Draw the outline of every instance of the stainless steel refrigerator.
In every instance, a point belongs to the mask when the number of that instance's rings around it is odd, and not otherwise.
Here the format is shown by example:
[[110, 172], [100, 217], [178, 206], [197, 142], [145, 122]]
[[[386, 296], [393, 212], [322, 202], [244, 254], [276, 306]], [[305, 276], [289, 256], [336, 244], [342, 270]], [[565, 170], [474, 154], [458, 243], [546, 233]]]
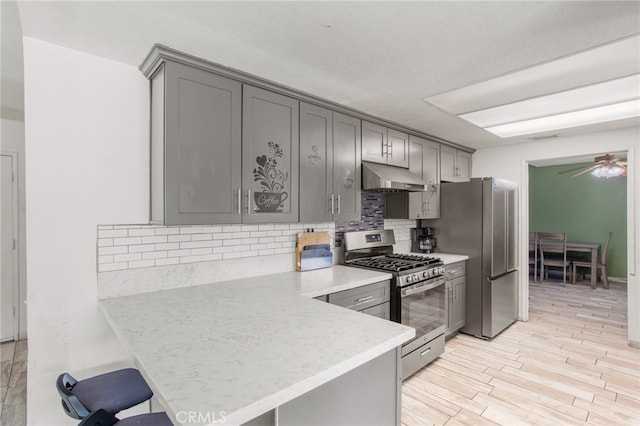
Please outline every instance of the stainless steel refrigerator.
[[433, 227], [438, 240], [437, 251], [444, 253], [465, 254], [469, 256], [466, 267], [465, 325], [460, 332], [483, 338], [493, 338], [516, 320], [517, 312], [518, 277], [516, 259], [517, 218], [516, 207], [516, 185], [503, 179], [493, 178], [475, 178], [468, 182], [454, 183], [442, 183], [441, 188], [441, 218], [434, 220], [421, 220], [421, 227]]

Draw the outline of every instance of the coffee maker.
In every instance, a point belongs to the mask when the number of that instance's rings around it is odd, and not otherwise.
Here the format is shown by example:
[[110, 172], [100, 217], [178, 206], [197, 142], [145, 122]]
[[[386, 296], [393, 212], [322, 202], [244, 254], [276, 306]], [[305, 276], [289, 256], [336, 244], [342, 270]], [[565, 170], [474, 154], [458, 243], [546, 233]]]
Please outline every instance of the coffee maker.
[[433, 228], [428, 227], [426, 228], [411, 228], [411, 251], [414, 252], [429, 253], [433, 253], [436, 247], [436, 240]]

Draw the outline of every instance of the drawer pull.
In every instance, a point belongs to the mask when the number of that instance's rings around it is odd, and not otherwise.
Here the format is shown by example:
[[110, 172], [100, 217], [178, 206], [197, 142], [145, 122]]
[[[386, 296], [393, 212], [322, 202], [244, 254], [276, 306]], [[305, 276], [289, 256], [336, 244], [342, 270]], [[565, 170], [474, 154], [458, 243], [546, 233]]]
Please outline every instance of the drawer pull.
[[360, 303], [374, 299], [374, 296], [365, 296], [367, 297], [360, 298], [355, 301], [359, 303]]
[[420, 353], [421, 358], [422, 357], [424, 356], [431, 351], [431, 348], [430, 347], [426, 349]]

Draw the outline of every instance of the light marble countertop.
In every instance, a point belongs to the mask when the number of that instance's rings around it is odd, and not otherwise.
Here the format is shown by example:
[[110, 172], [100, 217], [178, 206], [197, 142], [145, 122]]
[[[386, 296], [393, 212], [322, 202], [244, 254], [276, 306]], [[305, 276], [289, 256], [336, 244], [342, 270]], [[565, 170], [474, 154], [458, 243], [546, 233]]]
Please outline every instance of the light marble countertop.
[[186, 424], [186, 415], [180, 412], [214, 413], [219, 417], [223, 411], [228, 425], [241, 424], [283, 404], [391, 350], [414, 337], [415, 329], [406, 326], [311, 299], [313, 297], [386, 279], [388, 274], [341, 266], [306, 272], [290, 272], [226, 282], [173, 289], [106, 299], [99, 301], [108, 321], [121, 341], [134, 357], [139, 368], [175, 424]]
[[444, 263], [446, 265], [462, 261], [468, 260], [469, 256], [468, 255], [464, 255], [444, 253], [440, 253], [436, 252], [437, 253], [430, 253], [429, 256], [432, 256], [440, 258]]

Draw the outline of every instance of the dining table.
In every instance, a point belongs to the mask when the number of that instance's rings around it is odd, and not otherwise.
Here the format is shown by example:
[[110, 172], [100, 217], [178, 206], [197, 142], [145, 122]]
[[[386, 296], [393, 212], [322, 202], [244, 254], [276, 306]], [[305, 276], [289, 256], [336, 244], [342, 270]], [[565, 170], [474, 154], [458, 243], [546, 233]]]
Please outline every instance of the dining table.
[[[578, 242], [566, 241], [566, 248], [567, 252], [575, 252], [590, 253], [591, 269], [591, 286], [595, 288], [597, 281], [597, 267], [598, 255], [600, 248], [600, 243], [588, 242]], [[562, 243], [558, 241], [545, 241], [545, 246], [556, 246], [560, 247]]]

